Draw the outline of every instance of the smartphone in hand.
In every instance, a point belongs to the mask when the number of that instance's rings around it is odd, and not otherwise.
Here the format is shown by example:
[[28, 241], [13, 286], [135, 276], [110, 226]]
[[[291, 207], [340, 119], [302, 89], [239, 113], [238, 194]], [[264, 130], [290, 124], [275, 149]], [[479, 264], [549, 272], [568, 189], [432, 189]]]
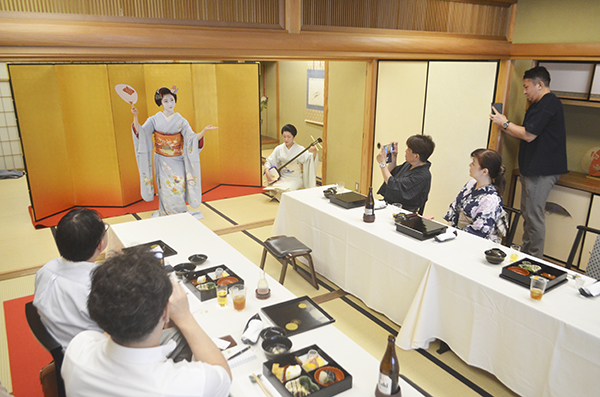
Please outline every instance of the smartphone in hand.
[[384, 152], [386, 155], [386, 163], [391, 163], [392, 161], [393, 144], [389, 144], [384, 146]]
[[[503, 103], [494, 103], [493, 102], [492, 107], [496, 109], [496, 110], [499, 114], [503, 114]], [[493, 114], [493, 109], [492, 112]]]

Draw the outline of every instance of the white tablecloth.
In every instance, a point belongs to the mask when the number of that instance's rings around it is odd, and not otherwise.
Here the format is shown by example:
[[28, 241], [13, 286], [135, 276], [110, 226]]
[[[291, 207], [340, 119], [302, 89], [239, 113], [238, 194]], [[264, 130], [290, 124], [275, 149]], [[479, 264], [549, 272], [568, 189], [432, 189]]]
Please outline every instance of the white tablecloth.
[[[180, 214], [171, 216], [120, 224], [111, 227], [109, 251], [161, 239], [179, 253], [175, 256], [167, 257], [166, 262], [172, 265], [187, 261], [188, 256], [199, 252], [208, 255], [209, 260], [197, 268], [202, 269], [224, 264], [244, 279], [248, 289], [246, 308], [243, 312], [235, 312], [232, 307], [220, 308], [215, 298], [201, 303], [193, 294], [188, 293], [191, 309], [200, 325], [213, 338], [230, 335], [240, 344], [243, 329], [249, 318], [259, 312], [266, 326], [271, 325], [267, 317], [260, 312], [260, 308], [295, 298], [291, 292], [267, 275], [272, 295], [268, 300], [260, 301], [253, 296], [259, 277], [259, 268], [222, 239], [188, 214]], [[333, 358], [353, 376], [353, 387], [339, 396], [373, 396], [379, 373], [379, 358], [376, 359], [331, 324], [290, 337], [293, 343], [293, 350], [297, 350], [315, 343]], [[248, 377], [252, 372], [257, 374], [262, 373], [262, 364], [267, 360], [259, 344], [251, 348], [257, 357], [232, 369], [234, 379], [230, 394], [235, 397], [250, 396], [264, 396], [258, 385], [251, 383]], [[419, 392], [401, 379], [403, 396], [422, 396]]]
[[402, 325], [396, 344], [405, 349], [425, 348], [436, 338], [443, 340], [467, 363], [491, 372], [510, 388], [523, 396], [571, 396], [598, 395], [600, 391], [600, 300], [581, 298], [572, 281], [547, 293], [541, 301], [532, 301], [527, 289], [498, 277], [502, 266], [488, 264], [482, 252], [498, 245], [463, 232], [454, 240], [439, 244], [432, 240], [420, 241], [396, 232], [391, 215], [397, 209], [389, 207], [376, 213], [376, 221], [372, 225], [362, 222], [362, 208], [347, 210], [332, 204], [322, 196], [323, 187], [283, 194], [273, 233], [293, 235], [313, 249], [316, 270], [361, 299], [372, 308], [381, 312]]

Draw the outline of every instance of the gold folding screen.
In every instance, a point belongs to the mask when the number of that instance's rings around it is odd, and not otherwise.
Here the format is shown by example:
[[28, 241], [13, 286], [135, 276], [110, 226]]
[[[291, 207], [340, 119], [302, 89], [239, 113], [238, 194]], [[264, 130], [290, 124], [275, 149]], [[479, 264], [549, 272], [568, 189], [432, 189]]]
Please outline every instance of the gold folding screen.
[[9, 67], [23, 147], [34, 214], [38, 220], [75, 206], [124, 206], [140, 200], [139, 179], [131, 135], [132, 116], [130, 106], [119, 97], [113, 88], [116, 84], [125, 83], [135, 87], [139, 97], [137, 104], [140, 122], [162, 109], [156, 106], [153, 97], [157, 87], [175, 85], [179, 89], [176, 110], [187, 119], [197, 133], [208, 124], [219, 125], [219, 130], [207, 132], [204, 149], [200, 155], [202, 166], [202, 190], [206, 191], [220, 184], [237, 184], [260, 186], [260, 142], [258, 100], [258, 65], [190, 64], [87, 64], [83, 65], [13, 65]]

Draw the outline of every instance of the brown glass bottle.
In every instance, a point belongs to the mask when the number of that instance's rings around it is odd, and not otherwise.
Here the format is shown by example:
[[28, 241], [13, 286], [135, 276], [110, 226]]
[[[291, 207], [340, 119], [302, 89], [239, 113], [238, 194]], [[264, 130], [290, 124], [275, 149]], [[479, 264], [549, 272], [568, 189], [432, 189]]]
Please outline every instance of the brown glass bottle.
[[369, 192], [365, 202], [365, 209], [363, 217], [363, 221], [369, 223], [370, 223], [374, 222], [375, 218], [374, 207], [375, 207], [374, 203], [374, 199], [372, 191], [372, 187], [369, 187]]
[[375, 395], [379, 397], [388, 396], [401, 396], [401, 392], [399, 382], [399, 364], [396, 353], [395, 346], [395, 337], [391, 333], [388, 337], [388, 345], [380, 365], [380, 371], [378, 383]]

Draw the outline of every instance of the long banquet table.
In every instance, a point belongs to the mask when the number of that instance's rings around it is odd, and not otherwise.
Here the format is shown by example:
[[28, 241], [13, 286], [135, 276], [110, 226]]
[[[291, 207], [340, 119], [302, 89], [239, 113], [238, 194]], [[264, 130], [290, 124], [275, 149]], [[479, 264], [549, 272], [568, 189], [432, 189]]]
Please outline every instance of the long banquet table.
[[[456, 239], [441, 244], [432, 240], [419, 241], [396, 231], [392, 216], [400, 209], [390, 206], [376, 212], [376, 222], [368, 225], [362, 221], [363, 208], [345, 209], [331, 203], [322, 196], [322, 187], [283, 194], [272, 233], [292, 235], [312, 248], [316, 271], [364, 301], [370, 307], [381, 312], [402, 325], [396, 344], [404, 349], [427, 348], [430, 342], [437, 338], [447, 343], [457, 355], [469, 364], [487, 370], [514, 391], [525, 396], [581, 396], [598, 395], [600, 388], [600, 298], [586, 299], [579, 294], [571, 280], [544, 295], [541, 301], [532, 300], [527, 289], [499, 277], [501, 266], [488, 264], [483, 254], [485, 250], [499, 245], [461, 231]], [[586, 276], [586, 283], [595, 282]]]
[[[164, 260], [171, 265], [186, 262], [190, 254], [201, 253], [208, 255], [208, 261], [197, 267], [198, 270], [224, 264], [240, 276], [248, 287], [248, 293], [245, 311], [239, 312], [234, 311], [230, 301], [228, 307], [224, 308], [219, 307], [215, 298], [202, 303], [184, 287], [188, 295], [191, 310], [198, 322], [211, 337], [216, 338], [231, 335], [240, 345], [243, 329], [250, 317], [259, 312], [265, 326], [271, 325], [268, 318], [261, 312], [259, 308], [296, 298], [289, 290], [267, 275], [271, 296], [268, 300], [261, 301], [254, 297], [254, 290], [259, 278], [259, 268], [226, 242], [188, 214], [179, 214], [170, 216], [113, 225], [109, 230], [109, 254], [122, 248], [157, 240], [161, 240], [177, 251], [177, 255], [168, 257]], [[373, 395], [379, 372], [379, 361], [340, 331], [334, 325], [330, 324], [291, 337], [293, 344], [292, 350], [297, 350], [315, 343], [333, 358], [353, 376], [353, 385], [351, 389], [338, 395], [363, 397]], [[230, 395], [234, 397], [250, 396], [264, 396], [258, 385], [251, 382], [248, 375], [262, 373], [262, 365], [267, 359], [258, 343], [251, 350], [257, 357], [232, 368], [233, 380]], [[403, 396], [411, 397], [424, 396], [419, 391], [401, 378]], [[278, 395], [265, 377], [262, 377], [274, 396]]]

